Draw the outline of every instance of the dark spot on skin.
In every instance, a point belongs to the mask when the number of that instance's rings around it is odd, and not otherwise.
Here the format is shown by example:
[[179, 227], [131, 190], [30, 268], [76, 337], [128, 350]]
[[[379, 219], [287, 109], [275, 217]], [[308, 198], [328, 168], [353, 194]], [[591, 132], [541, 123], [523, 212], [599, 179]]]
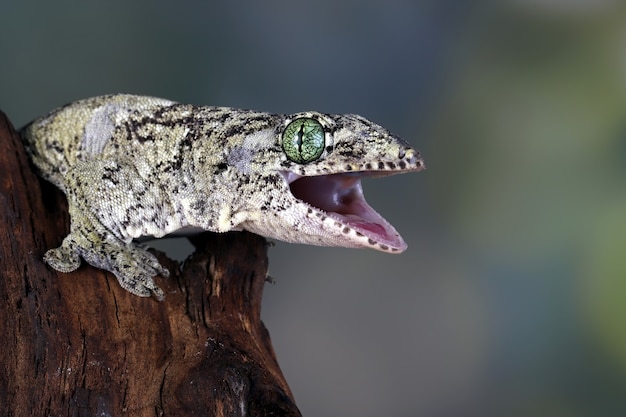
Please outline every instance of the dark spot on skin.
[[371, 170], [372, 168], [372, 164], [370, 163], [366, 163], [365, 168], [367, 170]]
[[387, 165], [390, 169], [396, 169], [396, 167], [395, 163], [391, 162], [388, 162]]
[[396, 248], [391, 248], [391, 251], [393, 252], [397, 252], [400, 250]]
[[344, 227], [342, 231], [344, 234], [348, 234], [349, 233], [351, 229], [347, 227]]
[[230, 114], [225, 112], [226, 113], [221, 114], [219, 118], [216, 120], [218, 123], [223, 124], [230, 118]]
[[265, 179], [266, 184], [278, 185], [279, 184], [283, 181], [280, 175], [274, 175], [263, 178]]
[[242, 130], [240, 125], [235, 125], [233, 126], [232, 126], [221, 135], [224, 138], [229, 138], [238, 134], [241, 133]]
[[155, 140], [154, 136], [149, 134], [145, 136], [136, 136], [136, 140], [140, 143], [142, 144], [146, 142], [154, 142]]
[[125, 123], [122, 127], [126, 132], [127, 133], [123, 136], [129, 141], [133, 139], [132, 138], [136, 135], [134, 133], [136, 129], [136, 127], [132, 127], [130, 126], [135, 126], [129, 123]]
[[320, 218], [321, 221], [325, 221], [327, 218], [327, 216], [326, 215], [322, 215]]
[[337, 151], [340, 156], [349, 157], [357, 157], [361, 155], [355, 155], [355, 150], [351, 148], [347, 148], [349, 149], [345, 149], [337, 150]]
[[193, 142], [192, 135], [187, 135], [180, 143], [179, 148], [182, 149], [190, 149]]
[[307, 209], [307, 214], [312, 214], [313, 212], [314, 211], [310, 208]]
[[406, 150], [404, 149], [400, 149], [398, 156], [399, 159], [403, 159], [405, 156], [405, 154]]
[[101, 177], [103, 181], [109, 181], [113, 184], [115, 185], [119, 184], [119, 182], [118, 178], [114, 175], [118, 170], [117, 168], [106, 167], [102, 170], [104, 171]]
[[176, 171], [180, 170], [180, 169], [182, 165], [182, 158], [178, 158], [178, 159], [171, 161], [166, 165], [164, 165], [163, 171], [166, 172]]
[[333, 147], [332, 146], [328, 146], [325, 148], [326, 152], [330, 154], [333, 150]]
[[356, 234], [358, 237], [362, 237], [363, 235], [363, 234], [357, 231], [356, 230]]
[[159, 217], [157, 213], [154, 213], [150, 218], [150, 220], [149, 218], [150, 223], [155, 224], [157, 223], [158, 217]]
[[371, 245], [375, 245], [376, 243], [374, 240], [370, 239], [368, 239], [368, 243]]
[[216, 173], [222, 172], [228, 168], [228, 165], [225, 163], [223, 162], [216, 165]]
[[384, 162], [378, 162], [378, 169], [382, 170], [386, 167], [385, 166]]
[[348, 165], [346, 165], [345, 170], [347, 171], [351, 171], [353, 170], [352, 166]]
[[[54, 142], [46, 143], [46, 149], [52, 149], [57, 152], [61, 153], [64, 152], [64, 148], [56, 141], [52, 141]], [[74, 141], [75, 143], [78, 142], [76, 139]]]
[[118, 181], [114, 179], [110, 173], [106, 173], [102, 175], [102, 181], [108, 181], [112, 183], [113, 185], [117, 185], [118, 183]]
[[398, 167], [401, 169], [405, 169], [406, 168], [406, 164], [405, 161], [401, 161], [398, 163]]
[[380, 248], [383, 250], [389, 250], [389, 247], [385, 245], [380, 245]]
[[199, 211], [204, 211], [206, 208], [206, 201], [203, 199], [197, 199], [197, 200], [193, 202], [191, 206], [192, 208], [193, 209]]

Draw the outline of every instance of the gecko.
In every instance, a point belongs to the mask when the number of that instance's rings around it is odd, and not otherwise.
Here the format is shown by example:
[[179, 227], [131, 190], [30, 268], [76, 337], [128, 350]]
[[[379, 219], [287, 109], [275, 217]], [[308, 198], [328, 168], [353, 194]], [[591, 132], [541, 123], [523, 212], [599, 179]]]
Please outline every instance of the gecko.
[[352, 114], [338, 115], [309, 111], [286, 115], [223, 107], [189, 105], [153, 97], [116, 93], [75, 101], [33, 121], [20, 130], [25, 149], [38, 174], [62, 190], [67, 198], [71, 229], [59, 247], [45, 251], [44, 261], [56, 271], [67, 273], [77, 270], [83, 260], [95, 267], [112, 272], [123, 288], [138, 296], [164, 298], [164, 292], [155, 283], [154, 276], [168, 277], [169, 273], [151, 253], [138, 243], [139, 239], [208, 231], [217, 233], [246, 230], [275, 240], [324, 246], [366, 248], [392, 253], [404, 252], [407, 245], [394, 227], [371, 207], [364, 198], [361, 182], [364, 177], [377, 177], [422, 170], [425, 164], [419, 152], [382, 127], [360, 116]]

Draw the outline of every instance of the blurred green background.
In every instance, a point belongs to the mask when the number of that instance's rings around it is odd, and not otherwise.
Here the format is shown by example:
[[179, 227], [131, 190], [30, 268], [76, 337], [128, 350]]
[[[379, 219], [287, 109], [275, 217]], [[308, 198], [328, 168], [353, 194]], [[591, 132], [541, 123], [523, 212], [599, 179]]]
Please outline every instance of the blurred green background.
[[508, 0], [500, 2], [448, 0], [206, 2], [120, 1], [1, 2], [0, 7], [0, 107], [18, 127], [53, 108], [76, 99], [112, 92], [147, 94], [190, 103], [241, 107], [284, 113], [306, 110], [362, 114], [402, 136], [422, 151], [428, 168], [421, 173], [369, 181], [364, 186], [369, 202], [396, 226], [410, 246], [404, 255], [280, 244], [270, 250], [270, 271], [278, 283], [266, 286], [263, 311], [280, 363], [304, 416], [575, 416], [626, 416], [626, 7], [618, 0]]

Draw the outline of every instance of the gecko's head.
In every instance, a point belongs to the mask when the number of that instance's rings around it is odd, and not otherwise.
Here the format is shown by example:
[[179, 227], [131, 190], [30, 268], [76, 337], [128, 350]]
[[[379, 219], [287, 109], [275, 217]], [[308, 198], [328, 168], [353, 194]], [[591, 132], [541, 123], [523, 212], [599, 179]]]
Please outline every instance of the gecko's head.
[[305, 112], [285, 117], [274, 133], [281, 147], [275, 154], [280, 156], [275, 167], [282, 179], [282, 191], [271, 198], [271, 210], [266, 209], [262, 219], [246, 228], [264, 235], [287, 241], [330, 246], [371, 248], [387, 252], [399, 253], [406, 249], [406, 244], [395, 228], [371, 207], [364, 198], [361, 181], [365, 177], [377, 177], [422, 170], [424, 165], [419, 153], [406, 143], [383, 128], [358, 115], [330, 115], [313, 112]]

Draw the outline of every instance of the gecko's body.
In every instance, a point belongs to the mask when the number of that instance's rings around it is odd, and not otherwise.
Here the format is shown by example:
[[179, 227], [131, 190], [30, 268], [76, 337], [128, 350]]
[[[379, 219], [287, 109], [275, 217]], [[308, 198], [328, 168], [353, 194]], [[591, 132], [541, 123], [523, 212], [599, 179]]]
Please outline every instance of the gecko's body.
[[124, 289], [141, 296], [164, 296], [152, 279], [156, 274], [169, 274], [152, 255], [132, 241], [143, 236], [161, 237], [171, 233], [198, 230], [218, 232], [246, 230], [283, 241], [327, 246], [366, 247], [389, 252], [402, 252], [407, 246], [391, 225], [366, 204], [362, 194], [360, 178], [366, 175], [386, 175], [423, 169], [423, 163], [416, 151], [381, 127], [357, 115], [331, 115], [314, 112], [282, 115], [220, 107], [199, 107], [156, 98], [126, 95], [110, 95], [78, 101], [56, 110], [24, 127], [21, 132], [30, 158], [41, 176], [55, 184], [67, 195], [71, 220], [71, 231], [60, 247], [47, 251], [45, 261], [57, 271], [70, 272], [79, 267], [81, 257], [92, 265], [113, 272]]

